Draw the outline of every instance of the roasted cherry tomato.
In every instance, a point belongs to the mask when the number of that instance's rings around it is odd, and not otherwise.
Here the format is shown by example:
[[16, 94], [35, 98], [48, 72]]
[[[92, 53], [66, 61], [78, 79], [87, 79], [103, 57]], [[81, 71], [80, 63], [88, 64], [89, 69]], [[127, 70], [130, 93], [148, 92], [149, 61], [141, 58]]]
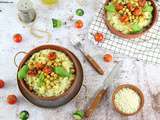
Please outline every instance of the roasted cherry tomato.
[[139, 6], [144, 7], [146, 3], [146, 0], [138, 0], [138, 2]]
[[79, 20], [75, 22], [75, 27], [79, 29], [83, 27], [83, 21], [81, 20]]
[[8, 103], [12, 105], [16, 103], [17, 101], [17, 97], [14, 95], [8, 95], [7, 100]]
[[52, 73], [52, 69], [49, 67], [47, 66], [43, 68], [43, 72], [47, 74], [51, 74]]
[[111, 62], [112, 60], [112, 55], [108, 54], [105, 54], [103, 59], [104, 59], [105, 62]]
[[36, 63], [35, 66], [36, 69], [39, 70], [43, 69], [44, 67], [45, 66], [41, 63]]
[[50, 60], [54, 60], [58, 57], [57, 56], [55, 52], [50, 52], [48, 55], [48, 59]]
[[133, 12], [133, 14], [137, 16], [141, 15], [142, 12], [140, 8], [136, 7]]
[[97, 42], [100, 42], [104, 40], [104, 35], [101, 33], [96, 33], [94, 37]]
[[117, 4], [116, 5], [116, 10], [119, 11], [123, 9], [124, 8], [123, 4], [119, 3]]
[[0, 80], [0, 88], [3, 88], [5, 84], [6, 83], [2, 80]]
[[127, 23], [129, 20], [128, 16], [126, 15], [124, 15], [120, 17], [120, 21], [123, 23]]
[[129, 2], [128, 4], [127, 2], [127, 6], [130, 11], [133, 11], [134, 9], [133, 5]]
[[36, 69], [32, 69], [34, 70], [30, 70], [28, 71], [28, 75], [32, 76], [36, 76], [38, 73]]
[[17, 43], [21, 42], [22, 40], [23, 39], [21, 34], [16, 34], [13, 36], [13, 40]]

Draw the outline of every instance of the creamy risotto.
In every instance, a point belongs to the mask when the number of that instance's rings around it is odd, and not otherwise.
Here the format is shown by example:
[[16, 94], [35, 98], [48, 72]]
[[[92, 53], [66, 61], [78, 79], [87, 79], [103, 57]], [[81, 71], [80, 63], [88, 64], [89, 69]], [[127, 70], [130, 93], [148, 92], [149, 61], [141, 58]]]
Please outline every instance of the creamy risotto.
[[49, 97], [54, 96], [58, 96], [62, 94], [68, 89], [70, 88], [75, 77], [75, 70], [74, 66], [72, 62], [68, 57], [67, 55], [62, 52], [54, 50], [48, 49], [44, 50], [42, 50], [38, 52], [33, 54], [31, 57], [22, 68], [19, 72], [18, 75], [19, 79], [23, 79], [29, 87], [30, 90], [34, 92], [35, 92], [36, 95], [40, 96]]

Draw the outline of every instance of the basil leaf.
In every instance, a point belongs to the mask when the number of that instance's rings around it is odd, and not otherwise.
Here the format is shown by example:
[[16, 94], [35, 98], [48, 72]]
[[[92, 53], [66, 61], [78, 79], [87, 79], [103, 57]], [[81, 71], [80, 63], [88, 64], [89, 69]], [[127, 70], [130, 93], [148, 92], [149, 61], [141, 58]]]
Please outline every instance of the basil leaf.
[[55, 73], [62, 77], [70, 77], [70, 72], [66, 71], [63, 67], [54, 67], [53, 70]]
[[147, 4], [146, 4], [142, 10], [144, 12], [152, 12], [153, 11], [153, 7], [151, 5]]
[[141, 31], [143, 29], [137, 24], [133, 24], [131, 27], [133, 31], [131, 32], [133, 33], [137, 33]]
[[38, 87], [41, 87], [44, 83], [45, 76], [42, 72], [38, 77], [38, 82], [37, 83]]
[[19, 71], [18, 74], [18, 78], [19, 80], [23, 80], [26, 76], [29, 70], [29, 69], [28, 65], [24, 65]]
[[109, 12], [116, 12], [115, 6], [114, 5], [110, 3], [110, 4], [105, 6], [105, 10]]

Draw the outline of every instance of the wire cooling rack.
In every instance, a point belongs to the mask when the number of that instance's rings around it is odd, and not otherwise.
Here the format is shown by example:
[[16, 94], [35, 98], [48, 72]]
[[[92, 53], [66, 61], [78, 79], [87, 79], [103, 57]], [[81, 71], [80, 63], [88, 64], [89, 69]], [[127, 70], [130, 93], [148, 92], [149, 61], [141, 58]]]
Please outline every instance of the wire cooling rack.
[[[159, 13], [159, 15], [157, 23], [146, 33], [142, 36], [138, 38], [132, 39], [127, 39], [121, 38], [111, 33], [106, 26], [103, 19], [104, 9], [103, 11], [104, 5], [103, 1], [99, 3], [100, 5], [99, 9], [97, 11], [96, 16], [91, 25], [89, 29], [88, 36], [89, 40], [93, 41], [94, 43], [95, 44], [108, 50], [110, 50], [114, 53], [123, 55], [135, 58], [139, 60], [142, 60], [147, 62], [156, 63], [160, 64], [160, 2], [156, 1], [157, 6]], [[93, 35], [94, 34], [98, 32], [103, 33], [105, 36], [105, 41], [103, 42], [96, 42]]]

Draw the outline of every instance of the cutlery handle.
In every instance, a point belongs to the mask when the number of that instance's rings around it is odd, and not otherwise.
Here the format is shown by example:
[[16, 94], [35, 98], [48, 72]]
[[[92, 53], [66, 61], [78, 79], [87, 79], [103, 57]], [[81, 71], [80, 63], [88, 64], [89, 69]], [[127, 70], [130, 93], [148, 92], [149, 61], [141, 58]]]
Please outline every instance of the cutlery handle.
[[103, 98], [107, 93], [107, 91], [103, 89], [104, 90], [99, 91], [96, 96], [91, 102], [89, 106], [85, 111], [85, 117], [87, 118], [91, 117], [91, 116], [101, 102]]
[[96, 61], [88, 54], [85, 55], [85, 56], [88, 61], [99, 74], [103, 75], [104, 73], [104, 71]]

